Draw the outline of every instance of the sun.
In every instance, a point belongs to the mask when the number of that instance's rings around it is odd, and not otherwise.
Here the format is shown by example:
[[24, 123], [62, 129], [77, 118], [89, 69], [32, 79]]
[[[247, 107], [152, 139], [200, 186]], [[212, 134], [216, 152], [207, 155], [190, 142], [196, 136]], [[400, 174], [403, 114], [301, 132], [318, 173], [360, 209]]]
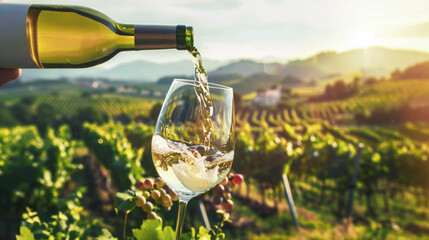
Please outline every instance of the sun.
[[374, 33], [369, 31], [362, 31], [354, 33], [353, 42], [355, 47], [363, 48], [367, 48], [375, 45], [376, 41]]

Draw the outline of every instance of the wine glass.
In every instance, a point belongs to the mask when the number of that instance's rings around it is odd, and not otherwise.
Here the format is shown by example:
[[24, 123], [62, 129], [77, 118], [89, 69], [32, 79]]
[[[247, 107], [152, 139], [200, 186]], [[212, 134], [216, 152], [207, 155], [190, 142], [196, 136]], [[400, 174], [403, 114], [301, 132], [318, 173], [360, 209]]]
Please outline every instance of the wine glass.
[[196, 95], [195, 84], [193, 80], [174, 79], [165, 99], [158, 118], [152, 142], [152, 156], [155, 167], [159, 175], [179, 198], [179, 206], [176, 230], [176, 240], [179, 240], [188, 201], [194, 197], [206, 192], [224, 179], [230, 170], [233, 161], [235, 141], [234, 131], [235, 125], [233, 97], [233, 92], [232, 88], [217, 84], [210, 83], [208, 84], [213, 106], [211, 117], [212, 126], [210, 130], [210, 135], [209, 147], [205, 138], [207, 134], [202, 113], [205, 109], [201, 107]]

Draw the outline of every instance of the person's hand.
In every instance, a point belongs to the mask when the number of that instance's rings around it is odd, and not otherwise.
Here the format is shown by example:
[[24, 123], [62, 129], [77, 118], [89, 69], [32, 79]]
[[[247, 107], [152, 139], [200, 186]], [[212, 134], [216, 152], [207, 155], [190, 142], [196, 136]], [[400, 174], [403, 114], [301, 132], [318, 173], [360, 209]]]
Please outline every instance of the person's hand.
[[21, 74], [21, 70], [19, 69], [0, 69], [0, 87], [13, 80], [18, 78]]
[[[19, 69], [0, 69], [0, 87], [9, 82], [13, 80], [18, 78], [21, 74], [21, 70]], [[1, 3], [2, 0], [0, 0]]]

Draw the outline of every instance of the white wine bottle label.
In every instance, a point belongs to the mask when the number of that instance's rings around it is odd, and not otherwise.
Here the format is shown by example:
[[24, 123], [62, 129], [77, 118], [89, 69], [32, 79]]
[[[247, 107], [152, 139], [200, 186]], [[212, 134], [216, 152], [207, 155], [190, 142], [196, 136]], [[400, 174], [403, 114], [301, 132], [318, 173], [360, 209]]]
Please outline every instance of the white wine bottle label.
[[0, 68], [38, 68], [31, 56], [29, 49], [27, 37], [26, 22], [27, 15], [30, 5], [26, 4], [16, 4], [0, 3]]

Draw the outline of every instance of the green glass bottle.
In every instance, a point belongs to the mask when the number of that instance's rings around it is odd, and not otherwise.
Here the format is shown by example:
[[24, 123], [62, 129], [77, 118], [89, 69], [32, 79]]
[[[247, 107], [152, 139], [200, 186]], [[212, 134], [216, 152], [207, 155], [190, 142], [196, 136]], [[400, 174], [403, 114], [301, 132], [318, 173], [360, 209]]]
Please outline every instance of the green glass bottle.
[[161, 49], [193, 50], [193, 31], [192, 27], [181, 25], [174, 26], [156, 25], [140, 25], [120, 24], [115, 22], [107, 16], [95, 10], [77, 6], [68, 6], [13, 4], [0, 3], [0, 68], [80, 68], [93, 66], [105, 62], [121, 51]]

